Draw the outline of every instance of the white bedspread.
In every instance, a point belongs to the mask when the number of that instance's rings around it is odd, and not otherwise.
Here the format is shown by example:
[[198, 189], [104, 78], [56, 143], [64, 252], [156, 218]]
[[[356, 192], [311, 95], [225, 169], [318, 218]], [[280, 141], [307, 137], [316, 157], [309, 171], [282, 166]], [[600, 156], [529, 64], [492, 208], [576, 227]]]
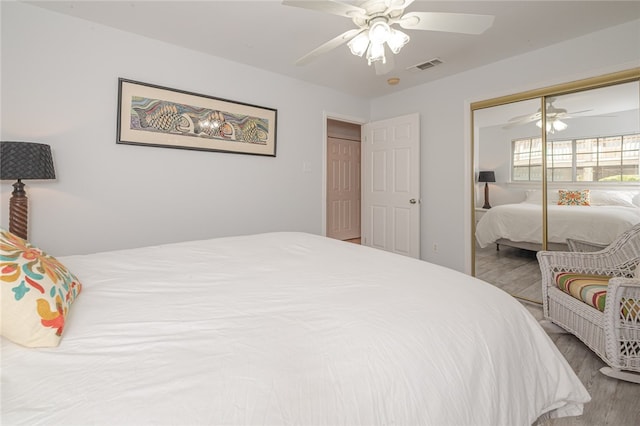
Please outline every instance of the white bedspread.
[[[554, 243], [566, 243], [567, 238], [582, 240], [600, 244], [608, 244], [614, 241], [616, 237], [640, 222], [640, 208], [616, 206], [578, 206], [548, 205], [548, 241]], [[517, 242], [542, 243], [542, 208], [540, 204], [520, 203], [494, 206], [483, 215], [476, 227], [476, 239], [482, 248], [502, 238]]]
[[556, 415], [579, 415], [590, 396], [538, 323], [516, 300], [491, 285], [452, 270], [386, 252], [301, 233], [276, 233], [201, 241], [60, 258], [84, 283], [84, 290], [74, 305], [60, 347], [29, 350], [2, 339], [2, 425], [132, 425], [155, 424], [192, 425], [528, 425], [545, 412], [557, 409]]

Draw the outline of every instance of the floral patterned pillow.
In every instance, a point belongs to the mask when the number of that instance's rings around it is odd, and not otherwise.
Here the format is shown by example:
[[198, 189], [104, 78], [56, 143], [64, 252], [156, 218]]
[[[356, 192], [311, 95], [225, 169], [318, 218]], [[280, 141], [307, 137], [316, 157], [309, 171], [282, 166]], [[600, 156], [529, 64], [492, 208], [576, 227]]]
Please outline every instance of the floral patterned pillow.
[[585, 189], [583, 190], [559, 190], [559, 196], [558, 205], [567, 205], [586, 206], [590, 205], [590, 189]]
[[0, 327], [2, 335], [16, 343], [29, 347], [51, 347], [59, 344], [71, 306], [83, 287], [76, 277], [63, 266], [59, 261], [33, 246], [23, 239], [3, 229], [0, 229], [0, 288], [1, 306]]

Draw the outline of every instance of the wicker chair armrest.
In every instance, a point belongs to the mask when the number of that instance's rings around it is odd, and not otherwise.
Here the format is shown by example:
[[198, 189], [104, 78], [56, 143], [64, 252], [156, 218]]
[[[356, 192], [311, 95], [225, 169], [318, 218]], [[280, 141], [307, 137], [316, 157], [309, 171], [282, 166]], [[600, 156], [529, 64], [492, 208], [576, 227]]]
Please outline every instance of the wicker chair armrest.
[[640, 321], [640, 278], [632, 277], [633, 278], [615, 277], [609, 280], [607, 291], [607, 300], [620, 301], [624, 299], [632, 299], [638, 301], [637, 307], [638, 311], [638, 321]]
[[615, 276], [624, 276], [628, 277], [632, 275], [638, 259], [631, 257], [621, 256], [621, 252], [605, 249], [595, 252], [572, 252], [550, 251], [539, 251], [537, 255], [542, 271], [556, 272], [563, 271], [569, 271], [573, 272]]
[[608, 286], [604, 312], [605, 350], [607, 356], [612, 362], [614, 368], [629, 369], [640, 371], [640, 326], [640, 278], [625, 278], [617, 277], [611, 279]]
[[612, 287], [623, 288], [640, 288], [640, 277], [633, 277], [627, 278], [617, 277], [611, 279], [610, 284]]
[[599, 244], [587, 241], [569, 238], [568, 237], [566, 241], [570, 252], [593, 252], [603, 250], [609, 246], [606, 244]]

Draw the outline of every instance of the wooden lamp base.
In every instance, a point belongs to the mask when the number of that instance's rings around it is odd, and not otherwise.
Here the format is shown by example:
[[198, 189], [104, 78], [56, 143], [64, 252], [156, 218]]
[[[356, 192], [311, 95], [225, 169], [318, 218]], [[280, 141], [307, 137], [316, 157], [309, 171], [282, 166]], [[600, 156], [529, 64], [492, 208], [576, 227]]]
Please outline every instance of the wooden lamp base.
[[19, 178], [18, 181], [13, 184], [14, 190], [10, 199], [9, 222], [9, 231], [17, 236], [27, 240], [28, 232], [28, 199], [24, 189], [24, 185]]
[[484, 203], [483, 208], [486, 209], [490, 209], [491, 207], [490, 203], [489, 202], [489, 190], [488, 183], [485, 182], [484, 193]]

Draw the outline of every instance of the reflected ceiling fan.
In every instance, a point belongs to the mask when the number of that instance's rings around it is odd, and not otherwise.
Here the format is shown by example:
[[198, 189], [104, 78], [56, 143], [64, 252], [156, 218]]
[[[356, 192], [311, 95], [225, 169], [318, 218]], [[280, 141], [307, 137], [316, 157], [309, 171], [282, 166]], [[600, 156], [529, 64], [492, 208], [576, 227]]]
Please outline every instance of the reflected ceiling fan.
[[[546, 128], [547, 132], [552, 134], [556, 132], [565, 130], [568, 126], [563, 120], [574, 118], [577, 115], [591, 111], [590, 109], [586, 110], [569, 112], [563, 108], [558, 108], [552, 104], [556, 101], [556, 97], [550, 97], [546, 99]], [[542, 115], [541, 108], [538, 108], [537, 112], [533, 114], [528, 114], [511, 118], [507, 124], [502, 128], [507, 129], [526, 124], [534, 121], [538, 127], [542, 129]]]
[[410, 41], [408, 35], [393, 26], [397, 25], [406, 30], [423, 30], [472, 34], [481, 34], [493, 25], [494, 16], [486, 15], [433, 12], [403, 12], [415, 0], [369, 0], [361, 2], [360, 6], [329, 0], [283, 0], [283, 4], [332, 14], [350, 18], [357, 27], [341, 34], [316, 48], [296, 61], [297, 66], [307, 64], [317, 57], [347, 42], [352, 53], [357, 56], [365, 56], [369, 65], [375, 64], [377, 74], [384, 74], [393, 69], [393, 55], [387, 55], [387, 48], [395, 55]]

